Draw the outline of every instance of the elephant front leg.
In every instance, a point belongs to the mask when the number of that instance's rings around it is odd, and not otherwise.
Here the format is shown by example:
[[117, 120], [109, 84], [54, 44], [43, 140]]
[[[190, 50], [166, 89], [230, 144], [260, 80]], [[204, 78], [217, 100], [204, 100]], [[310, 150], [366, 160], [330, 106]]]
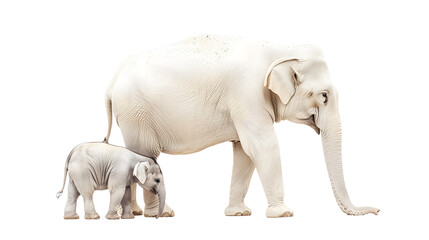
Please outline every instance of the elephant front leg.
[[[116, 186], [110, 188], [110, 203], [108, 213], [106, 214], [106, 218], [111, 220], [115, 220], [120, 218], [119, 214], [118, 216], [118, 211], [120, 207], [121, 202], [124, 197], [125, 190], [125, 186]], [[123, 211], [125, 210], [124, 208]]]
[[130, 204], [131, 198], [131, 191], [129, 186], [127, 187], [126, 187], [124, 196], [123, 197], [121, 204], [122, 208], [122, 212], [121, 217], [123, 219], [133, 219], [134, 217]]
[[[158, 213], [159, 207], [159, 200], [158, 196], [147, 190], [143, 189], [143, 194], [145, 205], [144, 217], [156, 217]], [[174, 217], [175, 215], [174, 211], [166, 204], [165, 205], [164, 209], [160, 217]]]
[[277, 139], [272, 124], [262, 124], [254, 122], [248, 122], [236, 128], [244, 151], [250, 158], [253, 162], [256, 168], [264, 189], [268, 203], [268, 207], [266, 211], [266, 216], [271, 218], [276, 217], [288, 217], [293, 216], [293, 212], [284, 204], [284, 190], [282, 177], [282, 173], [279, 148]]
[[244, 203], [244, 199], [247, 193], [250, 181], [254, 171], [255, 167], [252, 161], [248, 155], [244, 151], [240, 142], [233, 142], [234, 159], [233, 160], [233, 169], [231, 181], [230, 194], [230, 199], [228, 207], [225, 210], [225, 216], [251, 216], [251, 210]]
[[132, 212], [132, 214], [136, 216], [139, 215], [143, 215], [143, 211], [139, 206], [137, 203], [136, 198], [137, 183], [135, 183], [131, 185], [131, 200], [130, 204]]

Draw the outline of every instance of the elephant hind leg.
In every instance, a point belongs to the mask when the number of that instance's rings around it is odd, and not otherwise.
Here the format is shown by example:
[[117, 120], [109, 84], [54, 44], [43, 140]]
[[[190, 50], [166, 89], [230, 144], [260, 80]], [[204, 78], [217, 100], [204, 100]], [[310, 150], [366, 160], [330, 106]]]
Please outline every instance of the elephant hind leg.
[[68, 189], [68, 197], [64, 212], [64, 219], [79, 219], [79, 217], [77, 213], [76, 212], [76, 208], [77, 200], [80, 194], [77, 189], [75, 185], [72, 180], [69, 180]]
[[82, 195], [84, 202], [85, 215], [85, 219], [99, 219], [100, 217], [98, 213], [96, 212], [95, 207], [93, 201], [93, 193], [89, 194]]
[[95, 207], [93, 201], [93, 194], [95, 190], [96, 187], [94, 182], [91, 176], [81, 171], [72, 171], [75, 169], [71, 169], [70, 171], [69, 169], [69, 175], [72, 180], [74, 180], [73, 183], [77, 190], [82, 196], [84, 204], [85, 218], [86, 219], [98, 219], [100, 218], [98, 214], [95, 209]]
[[248, 155], [244, 151], [242, 147], [240, 142], [233, 142], [234, 159], [233, 165], [233, 169], [231, 181], [230, 194], [230, 199], [229, 206], [225, 210], [225, 216], [251, 216], [251, 210], [244, 203], [244, 199], [247, 193], [251, 178], [253, 174], [255, 167], [252, 161]]

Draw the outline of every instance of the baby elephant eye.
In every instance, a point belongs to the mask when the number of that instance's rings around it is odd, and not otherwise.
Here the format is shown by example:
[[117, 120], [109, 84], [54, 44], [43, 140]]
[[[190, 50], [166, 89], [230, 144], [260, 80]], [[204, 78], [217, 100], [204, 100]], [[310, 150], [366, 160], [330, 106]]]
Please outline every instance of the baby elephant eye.
[[327, 93], [323, 93], [322, 96], [326, 98], [327, 97]]
[[157, 178], [153, 180], [156, 182], [157, 183], [161, 182], [160, 181], [160, 179]]

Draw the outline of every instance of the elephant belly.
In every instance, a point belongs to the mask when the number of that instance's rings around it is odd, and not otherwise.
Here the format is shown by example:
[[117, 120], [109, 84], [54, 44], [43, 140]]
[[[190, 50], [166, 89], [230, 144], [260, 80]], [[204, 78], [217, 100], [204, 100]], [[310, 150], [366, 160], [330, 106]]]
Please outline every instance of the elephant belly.
[[141, 104], [130, 106], [128, 111], [120, 111], [127, 108], [123, 107], [115, 112], [126, 146], [130, 149], [143, 155], [155, 157], [161, 152], [172, 154], [186, 154], [196, 152], [213, 145], [227, 141], [233, 141], [238, 140], [238, 136], [229, 115], [226, 111], [222, 111], [206, 106], [200, 109], [196, 108], [183, 107], [179, 104], [158, 105], [163, 102], [159, 100]]
[[191, 135], [185, 134], [179, 137], [183, 139], [170, 144], [168, 142], [163, 144], [162, 145], [161, 151], [165, 153], [172, 154], [187, 154], [197, 152], [211, 146], [227, 141], [234, 141], [238, 140], [237, 134], [234, 129], [230, 129], [226, 128], [215, 130], [208, 130], [200, 129], [203, 130], [195, 134], [195, 132]]

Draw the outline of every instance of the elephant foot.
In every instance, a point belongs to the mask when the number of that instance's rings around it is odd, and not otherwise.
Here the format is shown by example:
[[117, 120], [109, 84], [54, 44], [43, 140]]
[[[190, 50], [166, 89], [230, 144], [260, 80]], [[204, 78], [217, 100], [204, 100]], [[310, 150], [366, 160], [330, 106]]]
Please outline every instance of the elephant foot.
[[136, 217], [131, 213], [125, 213], [121, 215], [121, 218], [124, 219], [133, 219]]
[[266, 211], [266, 216], [269, 218], [289, 217], [293, 217], [293, 213], [290, 209], [283, 205], [279, 205], [281, 206], [269, 206], [267, 210]]
[[111, 213], [107, 213], [105, 217], [110, 220], [116, 220], [120, 219], [120, 216], [116, 213], [118, 212], [113, 212]]
[[252, 213], [250, 209], [244, 203], [240, 203], [238, 204], [231, 204], [226, 208], [224, 212], [226, 216], [250, 216]]
[[[156, 217], [158, 213], [158, 206], [151, 208], [145, 208], [144, 215], [146, 217]], [[161, 217], [174, 217], [175, 215], [174, 211], [166, 204], [162, 213], [160, 216]]]
[[244, 211], [243, 213], [238, 212], [233, 216], [250, 216], [251, 214], [252, 213], [248, 211]]
[[[173, 210], [170, 212], [164, 212], [159, 216], [162, 217], [174, 217], [175, 215], [174, 211]], [[146, 212], [145, 210], [144, 216], [147, 217], [156, 217], [157, 215], [157, 213], [146, 213]]]
[[132, 201], [131, 203], [131, 207], [132, 213], [134, 216], [141, 215], [143, 215], [143, 211], [136, 202]]
[[92, 220], [98, 219], [101, 217], [96, 213], [92, 213], [90, 214], [85, 214], [85, 219]]
[[70, 220], [73, 219], [79, 219], [79, 218], [78, 214], [75, 213], [73, 214], [64, 215], [64, 219]]
[[[174, 217], [175, 215], [174, 211], [170, 211], [172, 212], [164, 212], [159, 216], [162, 217]], [[157, 212], [156, 214], [148, 214], [145, 212], [144, 216], [147, 217], [155, 217], [157, 216]]]

